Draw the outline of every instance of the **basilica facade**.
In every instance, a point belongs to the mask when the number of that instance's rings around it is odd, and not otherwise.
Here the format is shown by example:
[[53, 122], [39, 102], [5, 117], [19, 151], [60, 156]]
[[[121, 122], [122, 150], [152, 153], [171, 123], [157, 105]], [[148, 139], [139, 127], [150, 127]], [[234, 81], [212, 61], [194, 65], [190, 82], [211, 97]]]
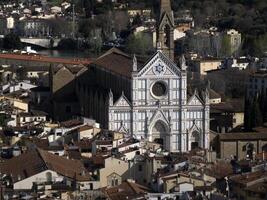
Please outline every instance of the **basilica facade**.
[[209, 148], [209, 95], [207, 89], [200, 94], [196, 91], [190, 96], [187, 95], [187, 82], [186, 67], [184, 59], [181, 59], [180, 68], [167, 56], [159, 49], [138, 72], [136, 65], [136, 58], [133, 59], [133, 69], [131, 83], [131, 95], [132, 99], [128, 99], [123, 92], [119, 99], [114, 103], [112, 91], [110, 91], [109, 98], [109, 130], [123, 131], [132, 135], [139, 139], [143, 138], [148, 140], [162, 143], [165, 149], [173, 152], [190, 150], [196, 147]]
[[209, 95], [208, 90], [198, 92], [196, 89], [189, 97], [187, 91], [187, 80], [186, 63], [184, 57], [180, 58], [179, 66], [173, 61], [174, 57], [174, 47], [173, 34], [174, 24], [173, 15], [170, 5], [170, 1], [162, 0], [157, 33], [158, 35], [158, 50], [142, 67], [138, 67], [138, 63], [136, 57], [133, 58], [130, 88], [130, 99], [126, 97], [123, 92], [118, 100], [114, 102], [112, 91], [110, 91], [109, 98], [109, 114], [108, 119], [109, 129], [123, 131], [132, 135], [140, 139], [145, 139], [163, 144], [164, 148], [172, 152], [187, 151], [197, 147], [209, 148]]

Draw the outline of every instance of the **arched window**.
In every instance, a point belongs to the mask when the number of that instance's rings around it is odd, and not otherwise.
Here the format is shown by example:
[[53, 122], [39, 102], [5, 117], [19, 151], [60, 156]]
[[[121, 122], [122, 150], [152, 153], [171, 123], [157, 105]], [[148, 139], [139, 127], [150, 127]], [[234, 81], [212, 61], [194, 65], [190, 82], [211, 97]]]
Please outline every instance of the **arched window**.
[[166, 47], [170, 47], [170, 27], [167, 23], [167, 25], [165, 25], [164, 30], [164, 44]]

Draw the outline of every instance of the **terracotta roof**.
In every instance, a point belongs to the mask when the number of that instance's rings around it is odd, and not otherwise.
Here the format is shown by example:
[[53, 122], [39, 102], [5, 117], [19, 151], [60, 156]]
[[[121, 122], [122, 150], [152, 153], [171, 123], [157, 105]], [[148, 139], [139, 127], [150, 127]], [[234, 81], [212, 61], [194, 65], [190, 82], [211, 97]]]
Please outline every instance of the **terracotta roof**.
[[81, 125], [83, 124], [82, 121], [74, 119], [66, 121], [60, 123], [60, 125], [64, 127], [69, 128]]
[[267, 179], [266, 181], [259, 183], [254, 184], [246, 188], [245, 190], [258, 193], [263, 194], [265, 194], [266, 196], [267, 192]]
[[38, 150], [34, 150], [13, 158], [3, 163], [0, 163], [0, 172], [8, 174], [12, 177], [14, 183], [18, 181], [29, 177], [49, 169], [69, 178], [74, 179], [78, 181], [87, 181], [92, 179], [89, 174], [86, 170], [83, 165], [80, 161], [67, 159], [63, 157], [55, 155], [43, 150], [39, 149]]
[[77, 65], [80, 64], [90, 64], [91, 62], [91, 60], [87, 59], [68, 59], [62, 58], [48, 57], [40, 55], [29, 55], [11, 54], [0, 54], [0, 59], [6, 59], [23, 60], [29, 61], [44, 62], [54, 63], [71, 64]]
[[69, 159], [73, 159], [80, 160], [82, 158], [81, 155], [80, 151], [79, 150], [75, 150], [69, 149], [65, 151], [67, 152], [66, 153]]
[[18, 114], [19, 116], [24, 117], [39, 116], [43, 116], [41, 117], [49, 115], [45, 112], [38, 110], [33, 110], [29, 112], [22, 112]]
[[221, 98], [221, 95], [216, 92], [212, 89], [209, 89], [209, 95], [210, 99], [214, 99]]
[[229, 178], [234, 182], [245, 185], [248, 183], [252, 182], [259, 179], [267, 180], [267, 172], [261, 171], [257, 171], [255, 172], [251, 172], [239, 175], [236, 175]]
[[236, 132], [226, 133], [218, 134], [219, 136], [220, 141], [231, 140], [255, 140], [262, 139], [267, 140], [267, 129], [263, 132], [264, 131], [258, 132], [240, 132], [234, 133]]
[[48, 147], [49, 146], [49, 142], [48, 139], [42, 139], [35, 137], [34, 136], [32, 142], [39, 148], [44, 149]]
[[92, 146], [92, 140], [86, 139], [85, 139], [75, 142], [74, 140], [74, 145], [78, 146], [81, 150], [83, 152], [85, 150], [90, 150]]
[[80, 64], [81, 65], [66, 65], [60, 64], [58, 65], [53, 68], [53, 72], [54, 74], [61, 70], [61, 69], [63, 70], [64, 68], [68, 70], [73, 74], [78, 74], [80, 71], [85, 70], [88, 68], [86, 67], [85, 66]]
[[[119, 50], [115, 48], [112, 48], [107, 52], [94, 61], [92, 64], [105, 69], [105, 70], [112, 71], [112, 72], [122, 76], [124, 76], [128, 78], [131, 78], [132, 68], [133, 62], [133, 58]], [[139, 59], [138, 62], [138, 66], [139, 68], [142, 66], [142, 62], [140, 63]]]
[[79, 126], [78, 131], [80, 131], [80, 132], [93, 129], [93, 126], [85, 125], [80, 127]]
[[145, 199], [144, 196], [144, 195], [150, 191], [150, 189], [144, 186], [128, 181], [127, 181], [115, 187], [107, 188], [106, 187], [105, 192], [109, 199], [114, 200], [137, 199], [135, 198], [141, 199]]
[[211, 113], [224, 112], [244, 112], [244, 100], [242, 99], [232, 99], [231, 101], [218, 103], [219, 104], [212, 104], [210, 105], [211, 111]]
[[94, 165], [103, 165], [104, 167], [105, 163], [105, 159], [107, 159], [102, 156], [97, 155], [92, 157], [91, 156], [91, 160]]
[[228, 162], [221, 161], [217, 163], [210, 168], [206, 168], [205, 170], [205, 174], [206, 174], [213, 177], [218, 178], [216, 179], [221, 179], [225, 177], [233, 174], [233, 172], [232, 165]]
[[44, 161], [40, 155], [37, 151], [33, 151], [29, 152], [13, 158], [3, 163], [0, 163], [0, 169], [1, 173], [9, 174], [12, 178], [13, 182], [17, 182], [18, 181], [29, 177], [39, 173], [48, 169]]

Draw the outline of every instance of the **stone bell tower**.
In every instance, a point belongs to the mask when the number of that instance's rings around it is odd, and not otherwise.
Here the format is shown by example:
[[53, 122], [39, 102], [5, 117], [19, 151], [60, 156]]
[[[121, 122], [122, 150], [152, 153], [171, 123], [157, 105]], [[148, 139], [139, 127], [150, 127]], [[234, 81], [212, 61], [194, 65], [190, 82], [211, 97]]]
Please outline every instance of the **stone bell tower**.
[[162, 50], [162, 52], [166, 55], [172, 60], [174, 60], [174, 19], [173, 12], [171, 8], [171, 5], [170, 0], [160, 0], [160, 11], [158, 20], [157, 35], [158, 50]]

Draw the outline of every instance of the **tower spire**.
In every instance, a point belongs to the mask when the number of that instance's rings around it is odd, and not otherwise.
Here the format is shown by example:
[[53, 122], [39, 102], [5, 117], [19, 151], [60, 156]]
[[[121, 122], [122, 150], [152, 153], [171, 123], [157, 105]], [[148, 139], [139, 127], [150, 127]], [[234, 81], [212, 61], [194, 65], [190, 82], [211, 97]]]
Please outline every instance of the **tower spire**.
[[157, 34], [157, 41], [160, 45], [160, 49], [158, 47], [158, 50], [163, 50], [161, 51], [172, 60], [174, 60], [174, 20], [173, 13], [171, 9], [171, 5], [170, 0], [161, 0], [160, 3], [160, 12], [158, 21]]
[[161, 16], [165, 13], [171, 14], [172, 11], [171, 6], [170, 0], [161, 0], [160, 3], [160, 16], [163, 17]]

